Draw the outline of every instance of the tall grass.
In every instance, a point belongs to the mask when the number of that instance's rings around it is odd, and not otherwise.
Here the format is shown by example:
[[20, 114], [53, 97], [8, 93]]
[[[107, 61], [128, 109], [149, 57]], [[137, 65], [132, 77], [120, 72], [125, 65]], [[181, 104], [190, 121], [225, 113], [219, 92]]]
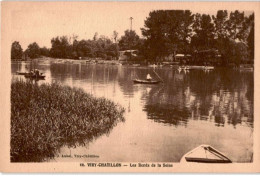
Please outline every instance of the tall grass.
[[11, 162], [37, 162], [42, 161], [47, 158], [54, 157], [60, 147], [64, 145], [75, 146], [75, 144], [83, 144], [91, 140], [96, 137], [109, 132], [117, 123], [124, 120], [123, 116], [124, 110], [123, 108], [104, 98], [96, 98], [86, 93], [82, 90], [55, 84], [45, 84], [39, 85], [29, 82], [19, 81], [17, 80], [11, 83]]

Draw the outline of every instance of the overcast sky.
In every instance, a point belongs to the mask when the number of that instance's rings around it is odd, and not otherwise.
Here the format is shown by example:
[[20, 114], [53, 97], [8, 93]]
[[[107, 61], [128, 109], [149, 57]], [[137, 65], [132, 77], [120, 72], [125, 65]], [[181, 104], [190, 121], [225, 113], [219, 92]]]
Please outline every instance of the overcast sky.
[[[124, 4], [112, 3], [105, 5], [101, 3], [80, 3], [68, 6], [65, 2], [63, 6], [54, 4], [50, 5], [45, 3], [31, 8], [26, 7], [23, 9], [14, 11], [12, 14], [12, 41], [19, 41], [24, 51], [31, 42], [36, 42], [41, 46], [51, 47], [50, 39], [54, 37], [63, 35], [72, 36], [73, 34], [78, 35], [78, 39], [92, 39], [96, 31], [100, 35], [104, 35], [112, 38], [113, 31], [115, 30], [119, 33], [119, 37], [123, 35], [125, 30], [130, 29], [130, 22], [129, 18], [133, 16], [133, 29], [141, 36], [141, 29], [144, 25], [144, 21], [148, 16], [150, 11], [160, 9], [175, 9], [179, 7], [170, 6], [164, 3], [153, 5], [155, 6], [144, 4], [130, 3]], [[204, 11], [202, 10], [193, 10], [191, 5], [189, 9], [194, 13], [204, 13], [212, 15], [216, 14], [217, 10]]]

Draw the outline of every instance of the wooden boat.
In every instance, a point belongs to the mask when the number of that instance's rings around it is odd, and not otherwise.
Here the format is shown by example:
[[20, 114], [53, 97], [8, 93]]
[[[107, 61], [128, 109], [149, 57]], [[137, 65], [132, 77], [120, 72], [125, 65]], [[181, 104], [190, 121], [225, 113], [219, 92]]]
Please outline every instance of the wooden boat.
[[183, 163], [187, 162], [192, 163], [231, 163], [233, 162], [222, 153], [217, 150], [211, 146], [207, 145], [200, 145], [200, 146], [187, 153], [182, 157], [180, 162]]
[[45, 79], [45, 76], [43, 75], [38, 75], [38, 76], [34, 74], [25, 74], [25, 76], [24, 74], [25, 78], [36, 79]]
[[145, 84], [158, 84], [162, 81], [148, 80], [144, 80], [134, 79], [133, 81], [134, 83]]
[[19, 75], [25, 75], [30, 73], [27, 72], [18, 72], [17, 70], [16, 74]]

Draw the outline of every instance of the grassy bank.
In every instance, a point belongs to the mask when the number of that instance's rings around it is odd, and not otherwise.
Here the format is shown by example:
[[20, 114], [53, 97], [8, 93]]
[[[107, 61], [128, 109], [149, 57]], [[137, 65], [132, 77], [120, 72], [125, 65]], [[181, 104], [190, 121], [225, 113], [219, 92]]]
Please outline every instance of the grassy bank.
[[123, 108], [104, 98], [96, 98], [79, 89], [61, 86], [57, 84], [43, 84], [39, 86], [30, 82], [18, 81], [14, 81], [11, 85], [11, 162], [34, 162], [42, 161], [47, 158], [55, 156], [60, 147], [64, 145], [74, 146], [77, 144], [84, 144], [96, 137], [109, 132], [117, 123], [124, 120], [123, 116], [124, 110]]

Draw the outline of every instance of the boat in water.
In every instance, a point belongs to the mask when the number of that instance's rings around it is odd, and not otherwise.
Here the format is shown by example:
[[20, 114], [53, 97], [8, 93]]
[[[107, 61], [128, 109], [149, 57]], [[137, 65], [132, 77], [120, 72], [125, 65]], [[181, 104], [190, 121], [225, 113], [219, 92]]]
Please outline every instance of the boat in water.
[[144, 80], [134, 79], [133, 81], [134, 83], [145, 84], [158, 84], [162, 81], [156, 80]]
[[200, 145], [200, 146], [190, 151], [183, 156], [180, 161], [182, 163], [232, 163], [232, 162], [229, 158], [219, 151], [211, 146], [207, 145]]
[[42, 75], [31, 74], [30, 73], [28, 74], [23, 75], [25, 76], [25, 78], [35, 79], [38, 80], [36, 79], [40, 80], [41, 79], [42, 80], [46, 78], [44, 77], [46, 76]]
[[17, 70], [16, 74], [19, 75], [25, 75], [30, 73], [28, 72], [18, 72]]

